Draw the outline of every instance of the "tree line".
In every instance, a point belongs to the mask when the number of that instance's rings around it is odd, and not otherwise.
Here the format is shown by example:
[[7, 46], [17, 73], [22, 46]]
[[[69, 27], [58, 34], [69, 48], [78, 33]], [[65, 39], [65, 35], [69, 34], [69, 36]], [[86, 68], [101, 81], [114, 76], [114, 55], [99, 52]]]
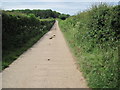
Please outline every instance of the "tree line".
[[64, 20], [70, 16], [69, 14], [62, 14], [58, 12], [54, 11], [52, 11], [51, 9], [43, 10], [37, 9], [29, 10], [31, 9], [27, 9], [23, 10], [7, 10], [7, 12], [13, 12], [18, 13], [16, 12], [21, 13], [23, 13], [29, 15], [29, 14], [33, 14], [37, 17], [41, 18], [39, 19], [53, 18], [59, 18]]

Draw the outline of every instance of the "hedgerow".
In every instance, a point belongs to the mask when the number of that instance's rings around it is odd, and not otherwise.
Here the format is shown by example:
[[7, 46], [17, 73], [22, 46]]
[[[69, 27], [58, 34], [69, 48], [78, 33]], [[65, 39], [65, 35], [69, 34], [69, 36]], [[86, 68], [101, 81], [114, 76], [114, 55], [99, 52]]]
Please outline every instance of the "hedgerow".
[[34, 16], [36, 15], [32, 14], [26, 15], [21, 13], [17, 13], [5, 12], [5, 10], [2, 14], [2, 43], [3, 59], [3, 65], [2, 63], [3, 69], [9, 65], [11, 63], [21, 54], [30, 47], [47, 32], [49, 31], [55, 21], [53, 20], [41, 20], [38, 18]]
[[120, 16], [119, 18], [120, 12], [120, 5], [112, 6], [110, 6], [106, 4], [102, 4], [98, 5], [95, 5], [91, 8], [77, 15], [70, 17], [63, 21], [59, 19], [59, 23], [60, 27], [64, 34], [67, 40], [67, 41], [78, 60], [78, 62], [81, 68], [80, 68], [83, 72], [83, 74], [86, 79], [88, 83], [88, 86], [92, 88], [119, 88], [120, 84], [119, 83], [120, 76], [119, 78], [120, 72], [120, 63], [119, 59], [118, 54], [120, 43]]

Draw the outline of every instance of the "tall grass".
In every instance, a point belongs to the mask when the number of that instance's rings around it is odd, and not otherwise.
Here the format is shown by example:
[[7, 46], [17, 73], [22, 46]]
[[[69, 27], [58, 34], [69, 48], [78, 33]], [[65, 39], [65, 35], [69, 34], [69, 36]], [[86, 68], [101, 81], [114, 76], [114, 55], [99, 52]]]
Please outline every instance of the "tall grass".
[[3, 19], [2, 26], [3, 24], [2, 31], [2, 53], [3, 51], [2, 58], [3, 56], [2, 67], [3, 69], [9, 66], [9, 64], [10, 64], [16, 59], [17, 59], [20, 54], [21, 54], [30, 47], [42, 37], [45, 33], [49, 31], [53, 24], [55, 20], [54, 19], [41, 20], [38, 18], [34, 16], [36, 15], [32, 14], [26, 15], [21, 13], [7, 12], [3, 12], [2, 15], [2, 21]]
[[120, 62], [118, 56], [118, 48], [120, 45], [120, 41], [119, 43], [120, 37], [120, 16], [119, 18], [120, 12], [120, 5], [114, 6], [109, 6], [106, 4], [99, 4], [101, 5], [96, 5], [92, 6], [92, 8], [81, 13], [77, 15], [70, 17], [66, 20], [62, 21], [63, 20], [59, 20], [59, 24], [61, 29], [65, 36], [67, 40], [67, 41], [78, 60], [78, 62], [80, 66], [80, 68], [83, 72], [84, 76], [86, 79], [88, 83], [88, 86], [92, 88], [120, 88], [120, 76], [119, 78], [120, 72]]

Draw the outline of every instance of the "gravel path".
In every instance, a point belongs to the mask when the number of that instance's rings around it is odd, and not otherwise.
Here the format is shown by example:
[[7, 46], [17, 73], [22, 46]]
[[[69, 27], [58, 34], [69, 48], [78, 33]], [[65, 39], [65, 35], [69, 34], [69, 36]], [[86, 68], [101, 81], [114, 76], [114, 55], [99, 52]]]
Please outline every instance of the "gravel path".
[[61, 31], [60, 30], [58, 25], [58, 21], [56, 21], [56, 22], [51, 30], [38, 41], [33, 47], [28, 50], [23, 54], [16, 60], [11, 64], [9, 68], [6, 68], [3, 72], [3, 88], [87, 88], [87, 85], [85, 80], [82, 75], [82, 74], [77, 68], [76, 63], [66, 43]]

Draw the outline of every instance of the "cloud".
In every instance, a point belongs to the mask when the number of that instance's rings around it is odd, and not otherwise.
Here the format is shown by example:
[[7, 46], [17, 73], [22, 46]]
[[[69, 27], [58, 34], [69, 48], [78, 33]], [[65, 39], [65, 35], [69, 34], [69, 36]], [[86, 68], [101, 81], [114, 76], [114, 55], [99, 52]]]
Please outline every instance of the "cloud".
[[[8, 10], [15, 9], [51, 9], [59, 12], [68, 14], [72, 15], [77, 13], [81, 11], [83, 11], [90, 8], [91, 6], [94, 2], [3, 2], [2, 5], [2, 9]], [[110, 4], [115, 4], [115, 5], [118, 3], [112, 3]]]
[[119, 0], [0, 0], [3, 2], [119, 2]]
[[80, 3], [76, 2], [10, 2], [12, 3], [8, 2], [3, 2], [2, 7], [2, 9], [10, 9], [8, 10], [15, 9], [50, 9], [61, 12], [61, 13], [65, 13], [72, 14], [70, 15], [77, 13], [75, 12], [86, 10], [84, 9], [90, 8], [88, 7], [92, 4], [91, 3], [79, 2]]
[[51, 0], [2, 0], [2, 2], [63, 2], [65, 0], [55, 0], [57, 1]]

